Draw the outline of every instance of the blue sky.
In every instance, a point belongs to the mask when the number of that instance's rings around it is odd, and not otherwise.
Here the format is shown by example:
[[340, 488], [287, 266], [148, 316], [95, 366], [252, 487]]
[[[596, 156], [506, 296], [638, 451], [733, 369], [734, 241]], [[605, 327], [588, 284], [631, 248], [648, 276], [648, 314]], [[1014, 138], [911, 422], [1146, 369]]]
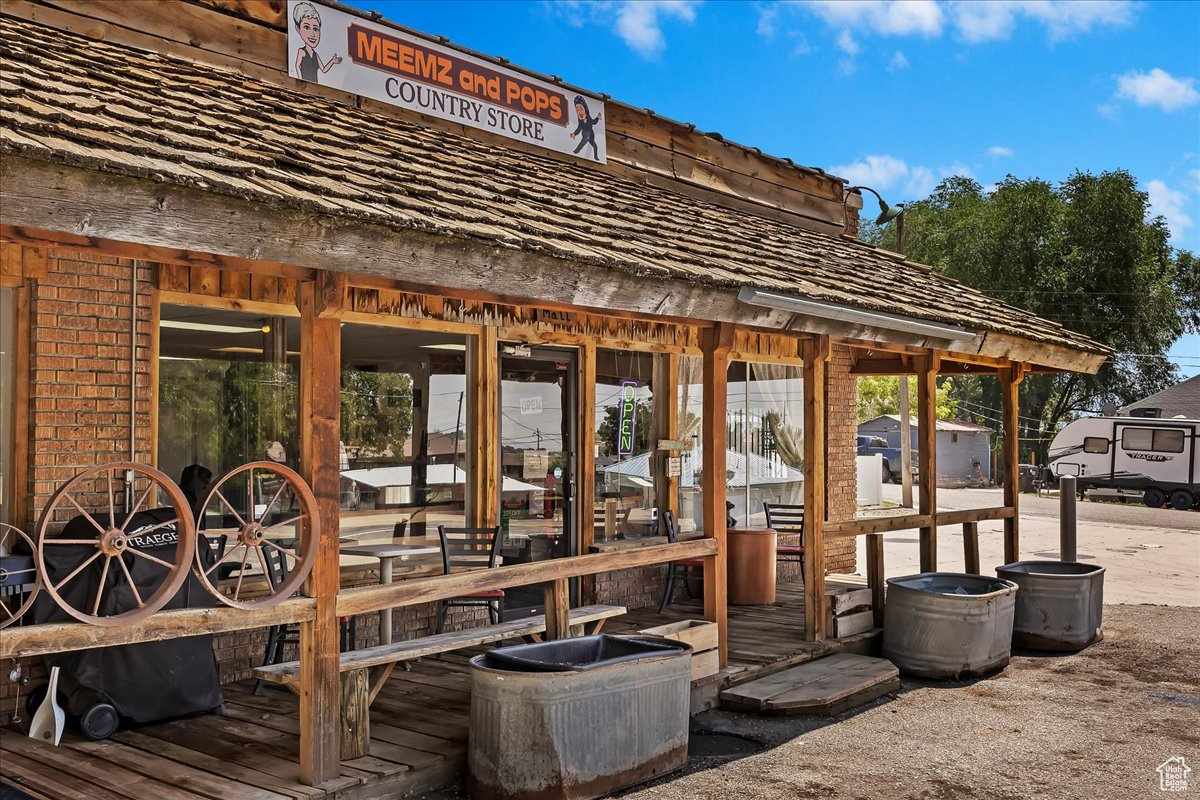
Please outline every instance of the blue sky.
[[[987, 186], [1009, 174], [1060, 181], [1076, 169], [1097, 172], [1123, 167], [1135, 175], [1171, 228], [1173, 245], [1200, 252], [1200, 2], [934, 2], [702, 2], [651, 0], [600, 2], [395, 2], [354, 0], [353, 5], [379, 11], [395, 22], [433, 34], [673, 118], [876, 188], [891, 203], [923, 197], [946, 174], [969, 174]], [[1172, 352], [1185, 375], [1200, 374], [1200, 336], [1188, 336]]]

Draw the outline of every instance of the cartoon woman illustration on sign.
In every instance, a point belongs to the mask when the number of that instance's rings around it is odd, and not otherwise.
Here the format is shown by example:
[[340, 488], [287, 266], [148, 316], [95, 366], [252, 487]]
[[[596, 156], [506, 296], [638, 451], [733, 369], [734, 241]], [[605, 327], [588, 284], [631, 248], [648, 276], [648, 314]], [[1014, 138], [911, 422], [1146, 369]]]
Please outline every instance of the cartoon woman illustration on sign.
[[321, 38], [321, 20], [315, 5], [304, 1], [295, 6], [293, 12], [293, 20], [299, 35], [304, 44], [297, 52], [294, 72], [305, 81], [318, 82], [318, 70], [323, 74], [328, 72], [331, 67], [342, 62], [342, 58], [335, 54], [323, 64], [316, 50]]
[[578, 135], [582, 135], [580, 141], [574, 150], [574, 154], [579, 154], [585, 145], [590, 144], [593, 151], [593, 158], [599, 162], [597, 143], [595, 137], [594, 126], [602, 119], [599, 113], [593, 119], [590, 115], [585, 98], [577, 95], [574, 99], [573, 103], [578, 120], [577, 128], [569, 135], [572, 140]]

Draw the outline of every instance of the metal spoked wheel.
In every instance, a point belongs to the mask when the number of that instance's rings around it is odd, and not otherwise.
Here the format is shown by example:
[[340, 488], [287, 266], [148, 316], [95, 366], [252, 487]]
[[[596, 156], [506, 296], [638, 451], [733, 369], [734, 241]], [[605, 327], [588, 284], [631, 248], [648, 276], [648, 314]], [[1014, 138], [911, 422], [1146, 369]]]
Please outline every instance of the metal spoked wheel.
[[[118, 626], [142, 620], [162, 608], [173, 597], [187, 578], [190, 557], [194, 549], [195, 529], [185, 496], [176, 484], [163, 473], [151, 467], [133, 463], [116, 463], [87, 469], [60, 487], [43, 511], [37, 528], [36, 560], [46, 591], [67, 614], [83, 622], [100, 626]], [[162, 515], [149, 525], [144, 521], [133, 527], [138, 512], [150, 510], [162, 494], [168, 502]], [[139, 560], [166, 570], [165, 575], [135, 579], [130, 567], [141, 574]], [[103, 559], [98, 579], [90, 582], [86, 577], [89, 567]], [[61, 526], [65, 516], [77, 514], [86, 523]], [[132, 604], [130, 611], [116, 610]], [[127, 489], [124, 497], [119, 497], [121, 488]], [[162, 556], [171, 548], [170, 559]], [[78, 555], [78, 563], [73, 565], [72, 557]]]
[[[196, 504], [195, 515], [206, 541], [213, 539], [223, 542], [223, 550], [210, 562], [200, 544], [196, 547], [195, 570], [200, 580], [222, 603], [236, 608], [249, 609], [272, 607], [297, 592], [312, 568], [319, 539], [319, 519], [314, 495], [302, 477], [290, 468], [273, 462], [253, 462], [227, 472], [216, 481], [207, 495]], [[225, 570], [233, 570], [225, 581], [219, 580]]]
[[[32, 555], [35, 550], [33, 540], [22, 530], [6, 523], [0, 523], [0, 553], [4, 554], [0, 559], [0, 590], [18, 587], [18, 591], [13, 596], [0, 591], [0, 629], [14, 623], [32, 606], [41, 587], [41, 573], [37, 568]], [[14, 547], [19, 542], [23, 542], [31, 555], [28, 558], [15, 554]], [[28, 592], [20, 593], [19, 587], [33, 585]]]

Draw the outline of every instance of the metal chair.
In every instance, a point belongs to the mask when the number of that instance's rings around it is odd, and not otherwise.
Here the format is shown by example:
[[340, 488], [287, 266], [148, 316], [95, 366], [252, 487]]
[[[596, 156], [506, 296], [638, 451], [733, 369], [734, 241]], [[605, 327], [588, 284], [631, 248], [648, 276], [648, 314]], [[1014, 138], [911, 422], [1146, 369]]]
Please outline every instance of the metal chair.
[[[293, 623], [273, 626], [268, 629], [268, 637], [264, 656], [263, 665], [284, 663], [284, 646], [290, 644], [299, 645], [300, 634], [299, 625]], [[287, 560], [281, 551], [265, 544], [259, 546], [266, 569], [265, 577], [272, 588], [279, 585], [287, 578], [288, 572]], [[340, 651], [346, 652], [356, 648], [356, 618], [351, 616], [340, 618]], [[254, 694], [261, 694], [264, 683], [260, 678], [255, 685]]]
[[[438, 524], [438, 533], [441, 545], [444, 573], [448, 575], [454, 570], [473, 569], [489, 569], [499, 565], [503, 537], [498, 526], [490, 528], [449, 528]], [[472, 593], [438, 601], [438, 618], [436, 632], [442, 633], [446, 616], [450, 607], [487, 607], [492, 624], [499, 623], [505, 594], [503, 589]]]
[[[775, 504], [763, 502], [767, 527], [774, 530], [781, 535], [799, 535], [803, 542], [804, 518], [804, 505]], [[805, 549], [803, 545], [781, 544], [776, 547], [777, 561], [786, 561], [799, 562], [803, 570]]]
[[[699, 572], [702, 577], [704, 560], [700, 556], [669, 562], [665, 588], [659, 609], [661, 614], [673, 599], [675, 582], [677, 574], [681, 573], [690, 598], [694, 596], [691, 587], [691, 580], [696, 577], [695, 572]], [[673, 511], [663, 510], [659, 516], [665, 526], [668, 543], [672, 544], [678, 542], [678, 531]]]

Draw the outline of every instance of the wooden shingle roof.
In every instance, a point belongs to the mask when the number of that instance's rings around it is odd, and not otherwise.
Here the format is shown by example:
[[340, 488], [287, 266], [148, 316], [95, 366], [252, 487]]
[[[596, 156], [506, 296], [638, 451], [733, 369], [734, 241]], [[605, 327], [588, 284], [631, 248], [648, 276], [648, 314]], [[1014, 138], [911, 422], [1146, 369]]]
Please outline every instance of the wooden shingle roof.
[[82, 37], [13, 18], [0, 18], [0, 153], [170, 183], [257, 202], [518, 249], [645, 276], [672, 278], [723, 288], [749, 287], [1007, 335], [1093, 354], [1108, 354], [1108, 348], [1055, 323], [1002, 303], [920, 265], [847, 238], [824, 234], [548, 156], [523, 152], [253, 79], [232, 71]]

